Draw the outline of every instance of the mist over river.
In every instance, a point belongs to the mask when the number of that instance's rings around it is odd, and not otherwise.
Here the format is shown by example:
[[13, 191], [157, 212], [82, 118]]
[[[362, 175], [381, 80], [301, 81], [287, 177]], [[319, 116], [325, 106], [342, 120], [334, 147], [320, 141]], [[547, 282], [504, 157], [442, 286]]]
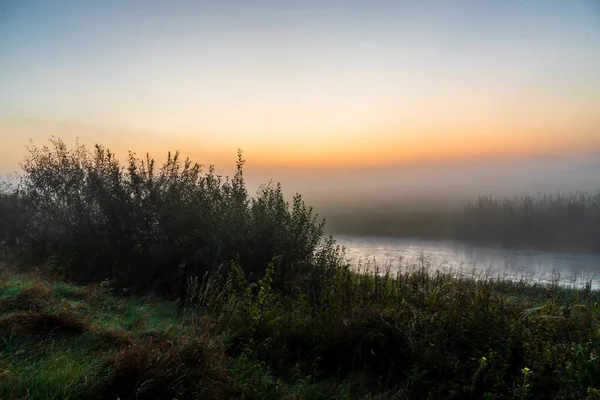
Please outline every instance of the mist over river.
[[367, 267], [372, 268], [376, 264], [381, 270], [388, 266], [393, 274], [399, 268], [405, 269], [417, 266], [422, 258], [432, 271], [439, 270], [450, 271], [465, 274], [486, 274], [491, 277], [502, 277], [508, 279], [528, 279], [534, 282], [550, 283], [557, 280], [563, 285], [580, 287], [591, 279], [593, 288], [600, 288], [600, 254], [588, 253], [571, 253], [508, 249], [498, 247], [480, 246], [458, 241], [446, 240], [430, 240], [410, 238], [370, 237], [343, 235], [334, 235], [337, 242], [346, 249], [346, 257], [353, 267], [363, 270]]

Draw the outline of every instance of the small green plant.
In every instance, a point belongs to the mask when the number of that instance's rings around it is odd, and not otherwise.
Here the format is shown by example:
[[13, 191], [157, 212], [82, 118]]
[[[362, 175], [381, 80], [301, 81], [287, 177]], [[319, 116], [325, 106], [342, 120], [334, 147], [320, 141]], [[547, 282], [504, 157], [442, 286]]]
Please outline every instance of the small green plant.
[[597, 389], [592, 387], [588, 387], [587, 392], [588, 397], [587, 398], [591, 400], [594, 399], [600, 399], [600, 390]]
[[477, 369], [473, 375], [471, 386], [471, 395], [475, 391], [478, 380], [481, 379], [482, 374], [484, 373], [487, 366], [487, 358], [482, 356], [479, 360], [478, 368]]
[[529, 396], [530, 392], [530, 386], [531, 375], [533, 375], [533, 371], [528, 368], [529, 367], [524, 367], [521, 371], [521, 382], [517, 390], [518, 396], [520, 400], [525, 400]]
[[1, 337], [2, 343], [2, 349], [0, 352], [0, 358], [6, 357], [10, 357], [12, 354], [14, 350], [15, 343], [15, 339], [16, 337], [14, 331], [11, 331], [9, 335], [5, 335]]

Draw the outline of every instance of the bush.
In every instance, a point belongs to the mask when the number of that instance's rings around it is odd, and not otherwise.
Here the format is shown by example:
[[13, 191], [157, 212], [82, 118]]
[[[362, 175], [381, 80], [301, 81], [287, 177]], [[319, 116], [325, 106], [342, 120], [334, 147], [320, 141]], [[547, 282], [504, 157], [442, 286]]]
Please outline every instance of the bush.
[[23, 213], [23, 208], [21, 192], [12, 185], [6, 182], [0, 182], [0, 244], [2, 247], [0, 250], [6, 256], [9, 248], [14, 248], [19, 245], [25, 234], [25, 223]]
[[[598, 294], [589, 288], [573, 289], [498, 280], [466, 278], [447, 272], [433, 272], [428, 265], [415, 267], [392, 276], [375, 272], [359, 274], [340, 268], [325, 273], [318, 290], [323, 299], [321, 303], [313, 301], [314, 286], [303, 286], [304, 292], [283, 297], [271, 294], [269, 274], [257, 284], [246, 283], [239, 270], [233, 275], [229, 306], [211, 310], [212, 316], [226, 324], [229, 355], [252, 361], [234, 366], [235, 376], [253, 376], [254, 384], [277, 395], [280, 382], [300, 382], [307, 387], [326, 383], [331, 391], [340, 382], [348, 383], [351, 395], [338, 393], [315, 398], [472, 398], [581, 398], [600, 387], [600, 369], [596, 358], [600, 347]], [[258, 398], [267, 398], [263, 392]]]
[[182, 161], [178, 153], [169, 153], [166, 162], [159, 168], [151, 157], [140, 158], [130, 152], [126, 165], [121, 164], [110, 150], [97, 144], [92, 152], [79, 143], [70, 149], [61, 139], [51, 138], [49, 146], [30, 146], [28, 155], [22, 164], [23, 171], [18, 192], [10, 189], [2, 195], [2, 215], [10, 216], [6, 202], [18, 208], [21, 219], [4, 224], [7, 237], [23, 236], [18, 244], [11, 242], [12, 248], [21, 250], [37, 262], [50, 260], [53, 264], [62, 268], [69, 278], [79, 282], [115, 281], [117, 286], [140, 292], [152, 290], [159, 293], [173, 293], [178, 284], [187, 280], [187, 276], [201, 276], [220, 267], [225, 274], [231, 261], [236, 260], [254, 281], [259, 280], [269, 262], [276, 259], [279, 273], [275, 281], [279, 290], [301, 272], [309, 269], [320, 260], [335, 258], [330, 247], [323, 240], [323, 223], [297, 194], [291, 204], [285, 201], [280, 185], [266, 184], [253, 198], [247, 194], [243, 174], [244, 158], [239, 150], [235, 176], [231, 178], [216, 175], [213, 165], [206, 168], [187, 159]]

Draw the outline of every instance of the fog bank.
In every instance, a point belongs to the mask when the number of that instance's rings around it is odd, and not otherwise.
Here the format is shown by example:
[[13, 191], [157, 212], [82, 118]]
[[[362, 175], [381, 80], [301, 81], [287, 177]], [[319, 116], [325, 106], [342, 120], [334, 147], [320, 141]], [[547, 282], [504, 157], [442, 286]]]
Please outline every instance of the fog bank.
[[516, 194], [565, 193], [580, 191], [595, 191], [600, 189], [600, 153], [592, 152], [574, 155], [545, 155], [511, 160], [479, 161], [366, 169], [309, 172], [293, 171], [258, 171], [248, 166], [248, 183], [251, 191], [270, 178], [281, 183], [288, 196], [298, 191], [312, 204], [325, 211], [334, 211], [340, 207], [377, 207], [383, 204], [404, 205], [412, 207], [454, 207], [479, 194], [490, 194], [496, 196], [511, 196]]

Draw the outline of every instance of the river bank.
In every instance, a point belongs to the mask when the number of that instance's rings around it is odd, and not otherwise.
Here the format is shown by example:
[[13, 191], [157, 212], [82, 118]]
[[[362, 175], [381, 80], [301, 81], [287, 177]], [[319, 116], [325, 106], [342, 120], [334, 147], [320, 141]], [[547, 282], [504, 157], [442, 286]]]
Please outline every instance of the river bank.
[[477, 280], [438, 273], [433, 275], [417, 269], [392, 276], [356, 274], [346, 270], [331, 271], [321, 276], [321, 290], [283, 294], [272, 291], [272, 266], [257, 284], [247, 282], [242, 271], [235, 266], [224, 287], [216, 277], [199, 278], [183, 312], [179, 304], [150, 296], [134, 297], [105, 283], [80, 286], [63, 281], [49, 271], [0, 274], [0, 329], [3, 339], [0, 349], [0, 395], [7, 399], [147, 399], [166, 398], [213, 399], [312, 399], [511, 398], [516, 399], [599, 398], [600, 371], [595, 360], [600, 348], [598, 324], [600, 294], [589, 287], [570, 289], [558, 286], [501, 280]]
[[589, 282], [594, 288], [598, 287], [596, 276], [600, 270], [600, 253], [546, 251], [527, 249], [510, 249], [499, 246], [488, 246], [453, 240], [442, 240], [380, 236], [335, 235], [336, 242], [345, 248], [346, 259], [353, 265], [360, 264], [363, 269], [377, 267], [382, 271], [388, 268], [393, 272], [408, 268], [422, 262], [427, 263], [427, 268], [433, 271], [438, 269], [459, 274], [466, 274], [516, 280], [528, 280], [532, 282], [552, 283], [556, 282], [566, 286], [584, 287]]

